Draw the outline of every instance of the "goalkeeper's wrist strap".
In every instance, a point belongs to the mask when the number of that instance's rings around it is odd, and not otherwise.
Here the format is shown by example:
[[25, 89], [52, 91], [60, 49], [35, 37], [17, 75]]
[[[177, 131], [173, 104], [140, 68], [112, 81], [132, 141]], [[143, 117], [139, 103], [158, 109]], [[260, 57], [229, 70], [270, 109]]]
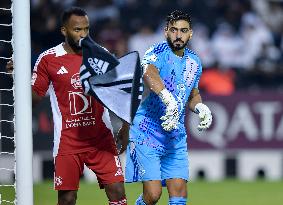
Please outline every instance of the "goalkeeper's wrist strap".
[[203, 106], [206, 106], [202, 103], [197, 103], [195, 106], [194, 111], [196, 114], [200, 114], [199, 113]]
[[162, 101], [166, 106], [170, 104], [168, 103], [173, 103], [175, 102], [175, 98], [173, 97], [172, 93], [171, 93], [166, 89], [164, 87], [164, 89], [160, 91], [158, 95]]

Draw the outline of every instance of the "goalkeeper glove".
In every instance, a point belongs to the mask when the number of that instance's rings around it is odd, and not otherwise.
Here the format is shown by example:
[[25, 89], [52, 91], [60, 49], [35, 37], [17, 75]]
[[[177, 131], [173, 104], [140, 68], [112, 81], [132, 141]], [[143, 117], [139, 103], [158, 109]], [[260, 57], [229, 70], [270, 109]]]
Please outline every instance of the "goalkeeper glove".
[[164, 130], [166, 131], [170, 131], [177, 128], [178, 123], [179, 119], [179, 116], [177, 103], [175, 99], [171, 93], [166, 89], [163, 89], [158, 95], [162, 101], [166, 106], [166, 108], [165, 115], [160, 118], [160, 119], [164, 121], [161, 125]]
[[197, 103], [195, 107], [195, 114], [196, 112], [199, 116], [201, 121], [200, 122], [198, 126], [198, 130], [201, 131], [205, 130], [209, 128], [212, 122], [212, 117], [210, 109], [204, 104], [202, 103]]

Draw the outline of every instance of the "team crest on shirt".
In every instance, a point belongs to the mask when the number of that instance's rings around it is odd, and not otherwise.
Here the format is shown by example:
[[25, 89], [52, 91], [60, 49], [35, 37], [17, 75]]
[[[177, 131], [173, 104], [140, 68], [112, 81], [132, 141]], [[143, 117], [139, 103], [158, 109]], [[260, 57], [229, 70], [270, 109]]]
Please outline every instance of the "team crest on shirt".
[[82, 88], [81, 82], [80, 81], [80, 77], [79, 73], [74, 74], [71, 78], [71, 85], [76, 89]]

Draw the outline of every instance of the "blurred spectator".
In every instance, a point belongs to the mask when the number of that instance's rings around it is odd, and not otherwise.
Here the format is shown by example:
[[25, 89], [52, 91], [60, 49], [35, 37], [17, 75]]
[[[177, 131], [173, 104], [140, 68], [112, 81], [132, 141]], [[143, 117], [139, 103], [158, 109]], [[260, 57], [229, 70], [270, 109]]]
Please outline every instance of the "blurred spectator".
[[232, 26], [226, 22], [220, 23], [216, 30], [212, 37], [212, 45], [213, 51], [215, 54], [216, 59], [221, 67], [226, 68], [236, 68], [241, 67], [241, 63], [240, 58], [242, 51], [243, 45], [243, 41]]
[[[31, 6], [31, 35], [32, 41], [36, 43], [39, 48], [39, 52], [48, 48], [51, 46], [55, 46], [56, 45], [62, 41], [62, 38], [59, 32], [60, 23], [58, 20], [60, 17], [59, 13], [60, 11], [60, 7], [57, 7], [57, 3], [56, 5], [52, 0], [43, 0], [34, 2]], [[51, 41], [55, 45], [50, 45]]]
[[147, 49], [156, 42], [161, 42], [159, 41], [165, 40], [163, 36], [163, 35], [156, 33], [154, 33], [154, 32], [150, 25], [146, 24], [142, 24], [138, 32], [130, 37], [128, 43], [129, 52], [130, 51], [138, 51], [139, 55], [142, 57]]
[[275, 87], [279, 87], [281, 79], [282, 79], [282, 70], [280, 74], [278, 65], [280, 57], [280, 53], [278, 49], [272, 45], [268, 44], [263, 44], [262, 47], [260, 54], [258, 56], [255, 61], [255, 65], [254, 69], [245, 74], [244, 79], [245, 77], [247, 82], [246, 87], [251, 87], [259, 89], [259, 87], [266, 88], [264, 89], [269, 89]]
[[101, 21], [107, 19], [119, 19], [120, 15], [119, 9], [114, 5], [112, 0], [94, 0], [96, 1], [88, 0], [79, 0], [81, 1], [76, 1], [75, 5], [79, 7], [81, 7], [85, 9], [88, 14], [89, 18], [91, 22], [97, 21]]
[[280, 55], [280, 51], [274, 46], [269, 44], [262, 44], [261, 52], [259, 54], [256, 59], [255, 64], [255, 68], [265, 73], [276, 73], [277, 68], [279, 64]]
[[202, 61], [203, 65], [203, 67], [211, 67], [215, 62], [215, 57], [212, 46], [209, 36], [209, 32], [207, 27], [203, 24], [199, 23], [194, 26], [193, 27], [193, 38], [189, 41], [190, 45], [194, 51], [198, 54]]
[[120, 57], [126, 53], [128, 49], [127, 48], [126, 36], [125, 36], [120, 28], [119, 21], [115, 20], [108, 19], [107, 21], [104, 21], [104, 24], [102, 28], [98, 32], [96, 40], [111, 52], [117, 55], [117, 57]]
[[269, 28], [275, 35], [279, 35], [281, 31], [281, 29], [283, 25], [283, 6], [282, 1], [274, 0], [252, 0], [253, 6], [255, 10], [262, 18]]
[[273, 40], [272, 35], [270, 31], [259, 17], [254, 13], [247, 13], [242, 16], [241, 32], [241, 37], [243, 38], [244, 42], [244, 49], [242, 53], [242, 58], [243, 66], [249, 69], [253, 69], [255, 65], [255, 61], [259, 56], [262, 51], [263, 46], [264, 44], [272, 46], [273, 45]]

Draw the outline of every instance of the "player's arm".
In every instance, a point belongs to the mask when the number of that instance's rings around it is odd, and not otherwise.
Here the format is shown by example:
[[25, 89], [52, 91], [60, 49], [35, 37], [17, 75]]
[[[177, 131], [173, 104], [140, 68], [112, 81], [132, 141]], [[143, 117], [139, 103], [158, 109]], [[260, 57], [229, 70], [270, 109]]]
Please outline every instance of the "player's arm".
[[158, 70], [153, 64], [148, 64], [145, 73], [143, 75], [143, 79], [146, 86], [152, 91], [158, 95], [159, 95], [160, 92], [165, 89], [165, 87], [162, 81]]
[[117, 144], [121, 146], [120, 147], [118, 151], [118, 154], [122, 154], [125, 151], [128, 144], [129, 134], [129, 127], [130, 127], [129, 123], [126, 123], [128, 122], [122, 120], [122, 125], [117, 134], [116, 141]]
[[48, 55], [44, 55], [44, 53], [40, 54], [35, 64], [33, 69], [31, 82], [32, 88], [32, 97], [33, 107], [37, 105], [44, 97], [45, 99], [46, 93], [47, 93], [51, 82], [50, 77], [50, 75], [48, 71], [49, 67], [48, 59]]
[[166, 89], [160, 76], [159, 73], [158, 69], [152, 64], [147, 64], [145, 70], [143, 77], [144, 82], [147, 87], [153, 92], [159, 96], [161, 100], [166, 106], [166, 111], [165, 115], [160, 118], [160, 119], [164, 121], [161, 125], [165, 131], [170, 131], [177, 128], [177, 126], [179, 118], [178, 108], [177, 103], [174, 97], [171, 92], [170, 92]]
[[197, 88], [193, 88], [190, 94], [188, 105], [190, 110], [194, 112], [199, 115], [201, 121], [200, 122], [198, 126], [198, 128], [200, 131], [205, 130], [209, 128], [212, 122], [212, 117], [210, 109], [204, 104], [202, 102], [201, 96], [198, 89]]
[[190, 110], [194, 112], [195, 112], [195, 107], [198, 103], [202, 103], [202, 99], [198, 89], [197, 88], [193, 88], [190, 94], [188, 105]]
[[35, 107], [43, 98], [43, 97], [38, 95], [33, 89], [32, 92], [32, 107]]
[[[32, 105], [33, 107], [39, 103], [42, 99], [44, 97], [39, 96], [36, 92], [32, 90]], [[13, 61], [11, 60], [9, 61], [8, 61], [6, 65], [6, 69], [8, 73], [12, 73], [14, 69], [13, 65]]]

